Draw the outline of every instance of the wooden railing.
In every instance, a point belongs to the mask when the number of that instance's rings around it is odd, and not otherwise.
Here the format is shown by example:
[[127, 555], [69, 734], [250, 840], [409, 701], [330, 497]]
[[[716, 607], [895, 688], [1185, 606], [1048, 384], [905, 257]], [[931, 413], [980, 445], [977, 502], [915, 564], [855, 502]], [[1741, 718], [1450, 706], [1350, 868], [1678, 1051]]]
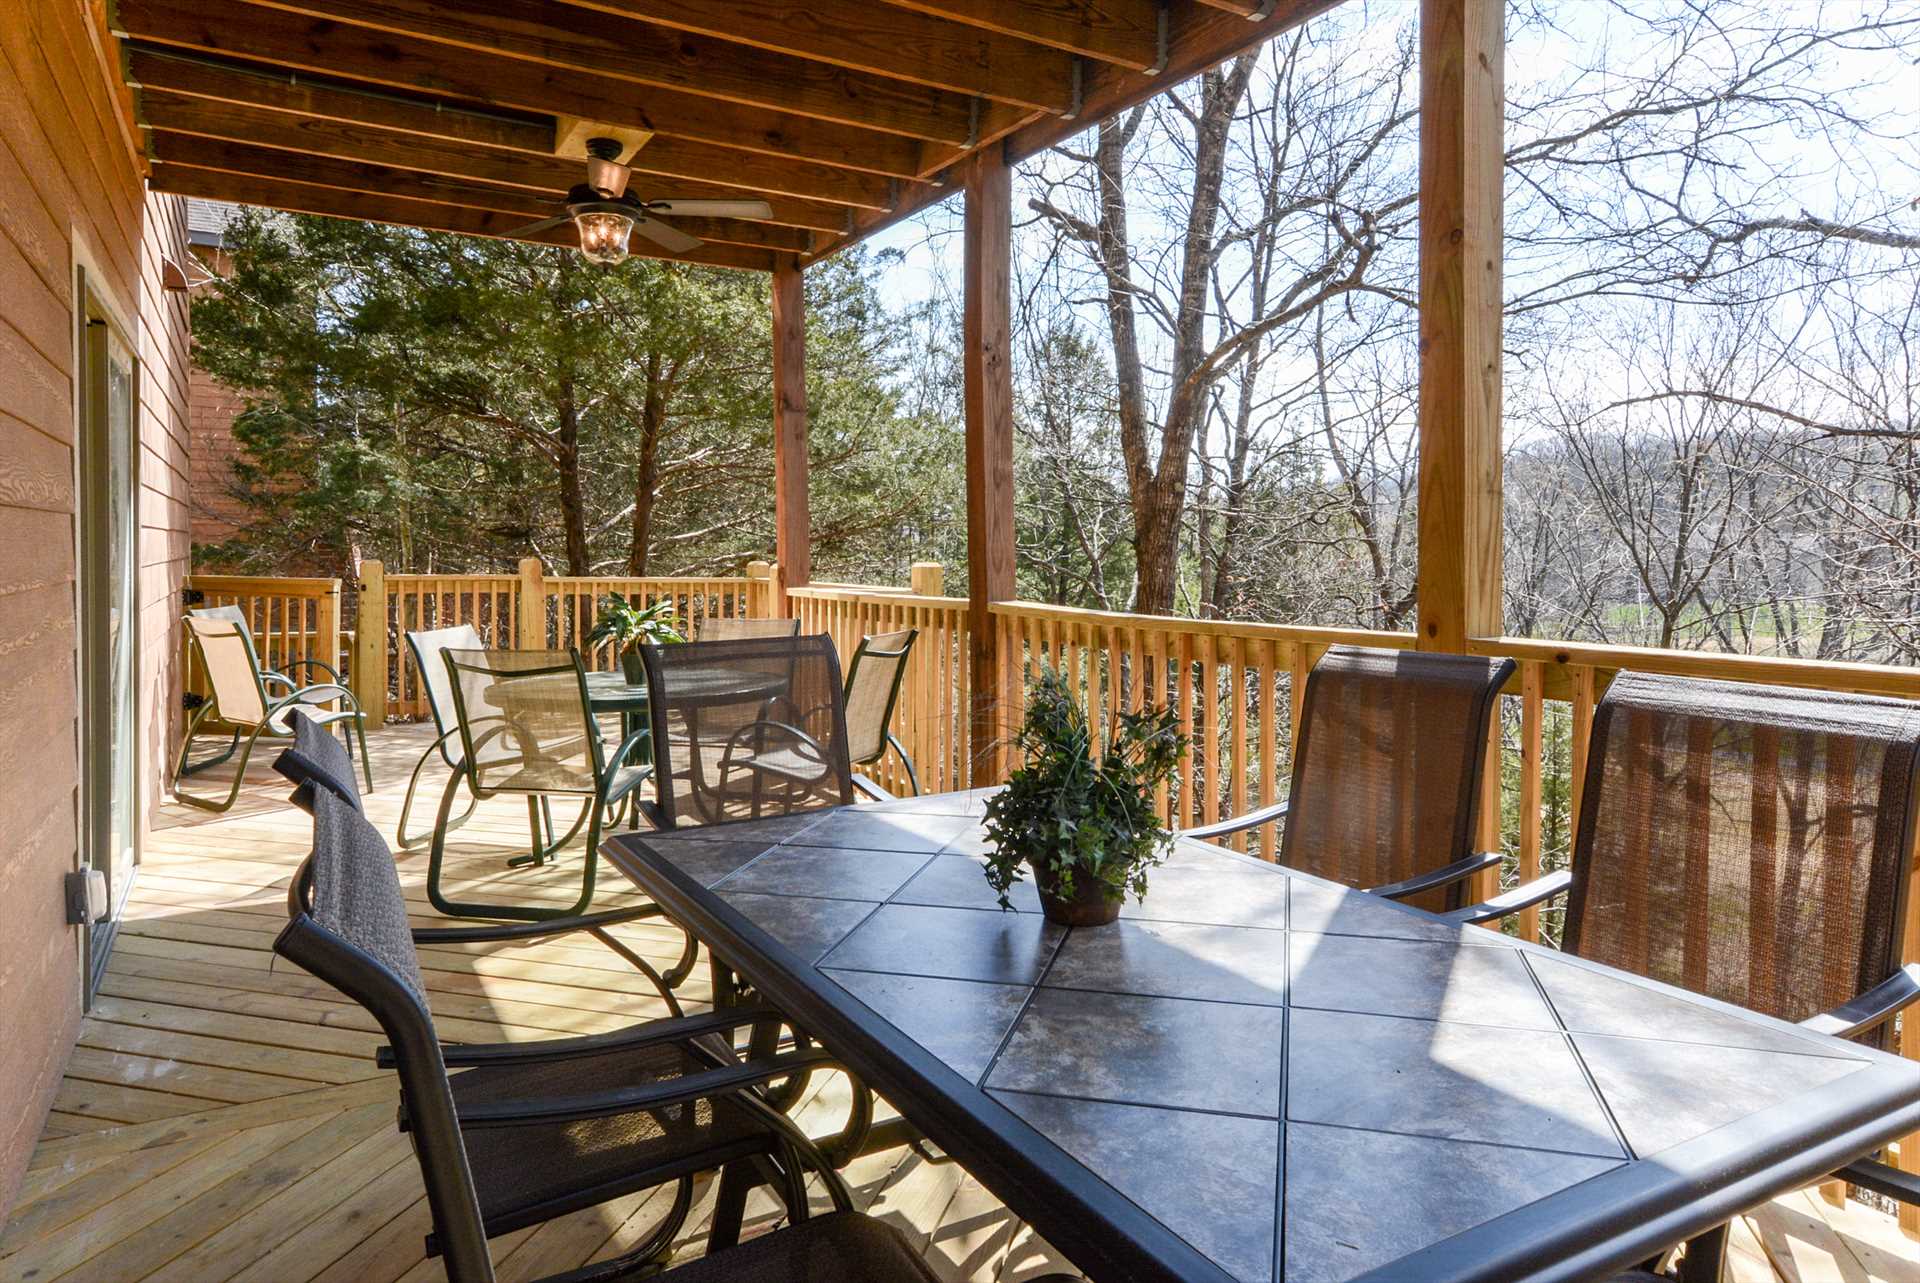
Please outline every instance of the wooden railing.
[[[184, 581], [189, 600], [200, 606], [238, 606], [245, 614], [262, 667], [283, 671], [296, 661], [312, 659], [325, 662], [346, 674], [342, 627], [342, 585], [339, 579], [191, 575]], [[190, 695], [205, 696], [209, 690], [206, 674], [183, 628], [181, 632], [183, 690]]]
[[[843, 665], [849, 664], [862, 636], [912, 628], [918, 630], [891, 728], [912, 757], [923, 791], [938, 792], [967, 787], [971, 751], [968, 711], [971, 699], [968, 656], [967, 599], [939, 596], [938, 576], [924, 571], [915, 575], [922, 592], [903, 592], [897, 588], [844, 585], [815, 585], [789, 590], [791, 614], [801, 620], [803, 633], [826, 633], [833, 638]], [[890, 791], [905, 791], [910, 781], [894, 753], [866, 772]]]
[[364, 561], [359, 584], [355, 690], [375, 725], [390, 716], [420, 718], [429, 714], [425, 691], [403, 636], [408, 632], [472, 624], [486, 645], [530, 649], [578, 647], [590, 668], [610, 669], [618, 662], [609, 645], [590, 647], [586, 641], [609, 594], [616, 593], [647, 604], [669, 599], [682, 626], [693, 630], [701, 619], [714, 616], [765, 616], [773, 606], [770, 568], [756, 562], [743, 577], [575, 577], [547, 575], [539, 558], [522, 559], [517, 574], [450, 575], [386, 573], [380, 561]]

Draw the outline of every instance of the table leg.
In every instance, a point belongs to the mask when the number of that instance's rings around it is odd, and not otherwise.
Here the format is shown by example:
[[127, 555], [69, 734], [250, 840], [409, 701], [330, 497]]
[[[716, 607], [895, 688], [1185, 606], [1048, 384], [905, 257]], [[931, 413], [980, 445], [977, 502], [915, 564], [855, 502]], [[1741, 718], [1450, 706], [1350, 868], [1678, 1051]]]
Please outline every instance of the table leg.
[[1723, 1225], [1688, 1241], [1679, 1271], [1681, 1283], [1723, 1283], [1729, 1238], [1729, 1226]]

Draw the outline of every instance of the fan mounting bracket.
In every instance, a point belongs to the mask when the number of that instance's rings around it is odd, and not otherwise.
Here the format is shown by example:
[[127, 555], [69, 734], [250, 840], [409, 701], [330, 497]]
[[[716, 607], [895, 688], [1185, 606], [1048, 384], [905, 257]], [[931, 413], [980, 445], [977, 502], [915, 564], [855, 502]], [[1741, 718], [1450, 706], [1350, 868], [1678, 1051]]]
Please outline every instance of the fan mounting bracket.
[[588, 140], [596, 138], [614, 139], [621, 147], [620, 154], [612, 159], [621, 164], [630, 164], [635, 153], [653, 137], [653, 131], [643, 127], [618, 125], [579, 117], [561, 115], [555, 118], [554, 155], [584, 161], [589, 159]]

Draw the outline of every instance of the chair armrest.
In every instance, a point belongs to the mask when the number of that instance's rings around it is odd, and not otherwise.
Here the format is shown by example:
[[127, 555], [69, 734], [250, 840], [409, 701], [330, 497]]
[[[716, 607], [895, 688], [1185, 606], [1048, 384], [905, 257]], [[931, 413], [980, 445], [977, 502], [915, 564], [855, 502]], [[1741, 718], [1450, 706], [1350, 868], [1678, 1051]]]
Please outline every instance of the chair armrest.
[[1207, 840], [1261, 826], [1284, 817], [1288, 809], [1288, 803], [1281, 802], [1275, 804], [1210, 824], [1184, 830], [1177, 833], [1178, 837]]
[[324, 701], [343, 700], [350, 709], [359, 712], [358, 700], [347, 687], [334, 683], [319, 683], [294, 689], [288, 694], [277, 698], [274, 702], [272, 712], [287, 707], [298, 707], [301, 703], [319, 702], [310, 697], [324, 696]]
[[830, 1052], [816, 1048], [699, 1072], [639, 1087], [579, 1095], [528, 1100], [475, 1103], [459, 1111], [459, 1122], [463, 1128], [566, 1122], [669, 1107], [719, 1095], [728, 1095], [768, 1081], [791, 1077], [802, 1071], [837, 1063]]
[[624, 738], [614, 753], [607, 759], [603, 775], [609, 780], [618, 773], [629, 754], [641, 744], [650, 740], [651, 736], [650, 728], [643, 726]]
[[1910, 1173], [1870, 1158], [1862, 1158], [1832, 1173], [1834, 1178], [1841, 1179], [1901, 1203], [1920, 1206], [1920, 1174]]
[[877, 801], [895, 800], [896, 796], [883, 788], [869, 777], [863, 774], [855, 773], [852, 777], [855, 788]]
[[1875, 1028], [1920, 999], [1920, 963], [1908, 963], [1873, 988], [1830, 1010], [1800, 1022], [1802, 1028], [1831, 1036], [1844, 1038]]
[[1455, 911], [1438, 915], [1442, 920], [1462, 925], [1478, 924], [1501, 919], [1561, 894], [1569, 888], [1572, 879], [1569, 870], [1559, 870], [1483, 902]]
[[1385, 898], [1397, 900], [1425, 891], [1451, 885], [1469, 876], [1499, 865], [1503, 859], [1502, 854], [1491, 852], [1478, 852], [1418, 876], [1394, 883], [1368, 888], [1368, 893]]
[[313, 668], [318, 669], [326, 674], [331, 684], [344, 684], [339, 670], [331, 664], [315, 659], [298, 659], [286, 665], [285, 672], [290, 674], [305, 668]]
[[536, 940], [582, 930], [590, 930], [663, 915], [663, 911], [655, 904], [575, 916], [523, 922], [437, 928], [416, 928], [411, 932], [415, 945], [429, 944]]
[[[645, 1022], [602, 1034], [509, 1043], [469, 1044], [442, 1044], [443, 1061], [449, 1068], [482, 1065], [523, 1064], [695, 1039], [707, 1034], [720, 1033], [762, 1021], [783, 1019], [776, 1010], [757, 1003], [688, 1016]], [[382, 1068], [395, 1068], [395, 1060], [390, 1047], [382, 1046], [376, 1050], [376, 1064]]]

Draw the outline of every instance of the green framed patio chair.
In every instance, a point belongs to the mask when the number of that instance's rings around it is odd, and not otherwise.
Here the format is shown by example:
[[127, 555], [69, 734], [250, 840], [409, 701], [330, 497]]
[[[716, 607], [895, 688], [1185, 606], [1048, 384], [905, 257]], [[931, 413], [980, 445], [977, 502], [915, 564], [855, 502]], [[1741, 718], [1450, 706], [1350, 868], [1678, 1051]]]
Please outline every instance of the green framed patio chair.
[[[369, 792], [374, 787], [364, 730], [364, 717], [352, 692], [336, 680], [299, 686], [282, 674], [273, 674], [275, 691], [269, 691], [269, 673], [261, 666], [246, 624], [235, 608], [217, 608], [185, 617], [192, 649], [201, 657], [211, 694], [193, 711], [183, 736], [172, 782], [175, 797], [185, 805], [220, 813], [234, 806], [254, 747], [261, 738], [288, 739], [295, 734], [291, 716], [297, 710], [322, 728], [343, 724], [349, 729], [348, 751], [357, 737], [361, 764]], [[237, 750], [239, 755], [230, 789], [224, 798], [191, 794], [181, 786], [185, 776], [231, 759]], [[210, 720], [235, 726], [232, 745], [215, 757], [195, 764], [189, 761], [194, 738]]]
[[[324, 681], [336, 684], [345, 684], [342, 675], [334, 665], [319, 659], [294, 659], [282, 669], [261, 666], [261, 679], [271, 691], [281, 692], [299, 689], [302, 685], [320, 683], [322, 678], [312, 674], [324, 674]], [[252, 641], [249, 621], [245, 610], [237, 605], [191, 607], [186, 613], [190, 617], [231, 621]], [[230, 759], [238, 749], [243, 733], [236, 730], [224, 750], [202, 761], [188, 763], [182, 773], [190, 775], [215, 767]], [[304, 678], [293, 676], [304, 670], [310, 674]], [[257, 658], [259, 651], [256, 644], [255, 651]]]
[[[413, 660], [436, 732], [436, 739], [423, 751], [408, 780], [395, 838], [401, 850], [414, 850], [432, 840], [431, 830], [408, 836], [407, 826], [421, 775], [436, 753], [457, 776], [460, 770], [459, 728], [448, 670], [442, 655], [449, 650], [477, 651], [485, 649], [485, 643], [476, 628], [468, 624], [443, 629], [407, 631], [403, 637]], [[478, 805], [478, 798], [471, 798], [463, 813], [446, 821], [446, 832], [454, 831], [470, 819]]]
[[[483, 648], [440, 650], [460, 742], [460, 757], [446, 785], [431, 839], [427, 891], [434, 908], [448, 915], [538, 921], [584, 913], [593, 899], [600, 834], [607, 816], [652, 774], [650, 766], [630, 764], [629, 758], [647, 741], [647, 730], [635, 731], [609, 755], [589, 703], [581, 657], [576, 649], [519, 651]], [[578, 898], [570, 908], [470, 902], [453, 899], [442, 888], [446, 837], [456, 794], [464, 784], [476, 801], [503, 795], [526, 796], [532, 849], [508, 860], [510, 866], [546, 864], [584, 822], [588, 835]], [[582, 819], [564, 838], [554, 840], [548, 802], [555, 795], [577, 797], [583, 805]]]

